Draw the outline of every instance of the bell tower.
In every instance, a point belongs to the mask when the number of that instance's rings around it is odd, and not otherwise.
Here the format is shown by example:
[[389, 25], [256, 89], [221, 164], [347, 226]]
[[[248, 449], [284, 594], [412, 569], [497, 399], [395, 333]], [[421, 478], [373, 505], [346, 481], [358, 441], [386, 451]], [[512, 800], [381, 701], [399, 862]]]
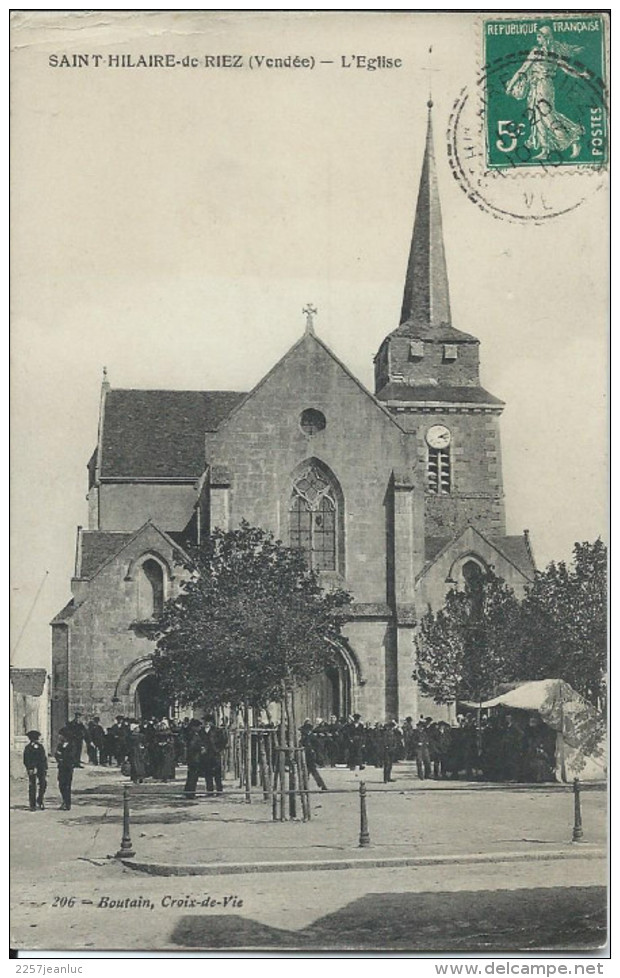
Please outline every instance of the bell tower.
[[432, 127], [432, 103], [429, 99], [425, 148], [399, 326], [384, 339], [375, 358], [375, 394], [417, 438], [419, 470], [424, 472], [425, 512], [425, 536], [448, 539], [470, 522], [489, 535], [505, 535], [505, 527], [499, 422], [504, 403], [481, 387], [479, 367], [479, 339], [454, 327], [452, 320]]

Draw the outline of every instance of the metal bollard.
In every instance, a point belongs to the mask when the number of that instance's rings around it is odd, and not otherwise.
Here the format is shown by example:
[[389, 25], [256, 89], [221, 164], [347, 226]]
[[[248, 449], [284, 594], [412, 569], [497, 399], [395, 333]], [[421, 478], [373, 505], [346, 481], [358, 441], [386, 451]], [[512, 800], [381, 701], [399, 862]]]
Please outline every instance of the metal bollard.
[[572, 838], [572, 842], [579, 842], [583, 841], [583, 832], [580, 799], [580, 786], [579, 779], [575, 778], [573, 782], [574, 806], [574, 822]]
[[360, 807], [360, 824], [359, 847], [368, 847], [371, 843], [368, 827], [367, 806], [366, 797], [367, 795], [365, 782], [361, 781], [359, 785]]
[[123, 832], [120, 849], [116, 852], [116, 858], [130, 858], [135, 856], [135, 852], [133, 848], [130, 833], [129, 803], [128, 786], [123, 786]]

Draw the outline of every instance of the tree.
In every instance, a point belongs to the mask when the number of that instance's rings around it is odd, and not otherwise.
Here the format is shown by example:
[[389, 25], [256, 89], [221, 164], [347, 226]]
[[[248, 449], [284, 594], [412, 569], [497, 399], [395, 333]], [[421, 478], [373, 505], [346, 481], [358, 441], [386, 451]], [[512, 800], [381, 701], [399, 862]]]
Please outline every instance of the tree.
[[417, 665], [414, 674], [423, 693], [443, 704], [459, 700], [469, 700], [480, 702], [494, 694], [498, 684], [516, 680], [519, 666], [519, 631], [520, 605], [512, 589], [501, 579], [491, 572], [468, 578], [463, 589], [452, 588], [447, 594], [444, 607], [436, 612], [429, 609], [422, 618], [416, 638]]
[[606, 696], [607, 648], [607, 548], [599, 538], [594, 542], [574, 543], [572, 565], [552, 562], [545, 571], [537, 573], [534, 581], [527, 589], [522, 608], [522, 669], [527, 678], [562, 678], [587, 699], [603, 707]]
[[268, 533], [244, 522], [239, 529], [228, 531], [215, 530], [202, 546], [188, 548], [189, 561], [184, 563], [187, 577], [178, 596], [167, 603], [159, 623], [157, 647], [154, 658], [155, 670], [165, 690], [183, 705], [199, 704], [206, 708], [225, 703], [263, 708], [286, 695], [286, 691], [302, 683], [330, 664], [352, 596], [340, 589], [324, 590], [315, 574], [307, 568], [302, 552], [287, 548]]

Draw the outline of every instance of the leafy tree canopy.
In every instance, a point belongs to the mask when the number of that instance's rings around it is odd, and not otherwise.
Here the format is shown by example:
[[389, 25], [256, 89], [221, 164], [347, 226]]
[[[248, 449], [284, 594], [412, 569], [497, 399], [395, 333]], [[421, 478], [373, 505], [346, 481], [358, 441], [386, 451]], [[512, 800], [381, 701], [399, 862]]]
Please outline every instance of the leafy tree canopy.
[[573, 550], [573, 562], [569, 567], [563, 562], [552, 562], [545, 571], [537, 573], [534, 581], [527, 589], [522, 608], [522, 650], [524, 674], [530, 679], [562, 678], [588, 699], [603, 705], [606, 693], [607, 651], [607, 547], [598, 539], [594, 542], [575, 543]]
[[270, 534], [243, 521], [239, 529], [228, 531], [215, 530], [202, 546], [187, 548], [189, 562], [184, 565], [188, 576], [177, 597], [167, 602], [159, 626], [154, 668], [167, 692], [184, 705], [200, 703], [207, 707], [222, 703], [262, 707], [280, 698], [284, 683], [290, 687], [302, 683], [327, 666], [333, 656], [333, 643], [339, 640], [342, 626], [348, 619], [347, 607], [352, 597], [342, 589], [324, 590], [315, 574], [307, 568], [302, 552], [287, 548]]
[[552, 562], [544, 571], [537, 572], [521, 603], [505, 583], [491, 572], [480, 581], [467, 582], [462, 590], [453, 589], [448, 592], [443, 608], [436, 612], [429, 611], [422, 617], [416, 639], [417, 665], [414, 673], [423, 692], [442, 704], [460, 699], [481, 701], [495, 694], [499, 684], [548, 678], [562, 678], [587, 699], [603, 707], [606, 693], [607, 647], [607, 548], [599, 538], [594, 542], [575, 543], [572, 565]]
[[468, 581], [463, 589], [452, 588], [447, 595], [444, 607], [435, 613], [430, 608], [422, 618], [416, 638], [417, 664], [414, 674], [424, 694], [433, 697], [439, 704], [460, 700], [480, 701], [492, 695], [499, 683], [514, 680], [518, 666], [518, 637], [519, 603], [511, 588], [491, 572], [477, 580]]

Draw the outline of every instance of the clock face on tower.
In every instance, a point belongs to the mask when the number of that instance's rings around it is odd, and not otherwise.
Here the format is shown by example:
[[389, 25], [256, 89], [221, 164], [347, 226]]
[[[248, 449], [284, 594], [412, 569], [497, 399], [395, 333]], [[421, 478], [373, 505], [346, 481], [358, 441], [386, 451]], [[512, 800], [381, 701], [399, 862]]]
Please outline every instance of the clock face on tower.
[[448, 428], [445, 425], [437, 424], [430, 427], [426, 433], [426, 441], [430, 448], [437, 449], [446, 449], [449, 447], [451, 440], [451, 434]]

